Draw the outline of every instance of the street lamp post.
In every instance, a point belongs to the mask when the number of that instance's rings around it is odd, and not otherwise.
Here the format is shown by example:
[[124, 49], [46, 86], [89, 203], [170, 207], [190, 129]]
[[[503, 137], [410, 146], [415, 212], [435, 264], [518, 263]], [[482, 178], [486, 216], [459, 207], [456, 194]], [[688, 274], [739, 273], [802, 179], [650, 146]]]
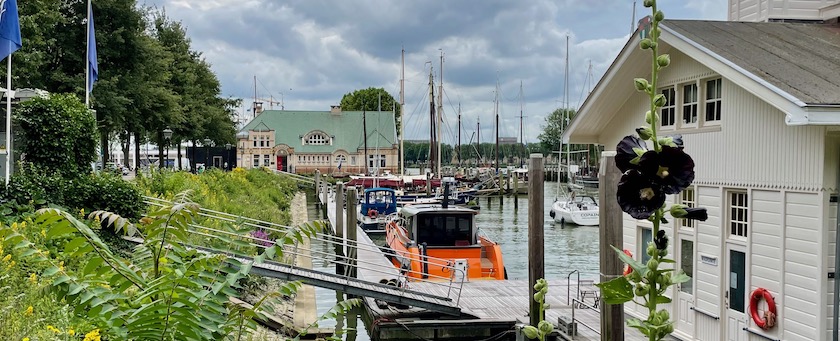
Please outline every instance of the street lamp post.
[[161, 164], [164, 167], [168, 168], [168, 150], [169, 142], [171, 139], [173, 132], [171, 129], [167, 128], [163, 130], [164, 140], [165, 140], [164, 147], [166, 148], [165, 153], [165, 158]]
[[228, 169], [228, 165], [230, 158], [230, 150], [232, 146], [230, 143], [226, 143], [225, 145], [224, 170], [226, 171], [230, 170]]

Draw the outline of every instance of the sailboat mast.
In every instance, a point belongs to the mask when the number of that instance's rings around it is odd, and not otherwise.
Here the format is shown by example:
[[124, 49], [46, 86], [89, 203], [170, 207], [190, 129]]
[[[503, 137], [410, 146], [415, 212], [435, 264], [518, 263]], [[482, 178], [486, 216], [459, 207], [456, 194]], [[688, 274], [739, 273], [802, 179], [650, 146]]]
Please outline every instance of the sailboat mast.
[[500, 157], [499, 148], [499, 114], [498, 110], [499, 98], [499, 85], [497, 80], [495, 99], [495, 104], [494, 108], [495, 114], [495, 170], [498, 177], [499, 174], [499, 155]]
[[364, 152], [364, 161], [363, 161], [365, 165], [365, 175], [369, 175], [368, 162], [368, 148], [367, 139], [366, 118], [366, 113], [365, 104], [363, 101], [363, 130]]
[[430, 106], [430, 142], [429, 165], [430, 171], [434, 172], [436, 168], [435, 167], [435, 161], [437, 158], [436, 149], [437, 145], [436, 138], [436, 121], [435, 108], [434, 93], [433, 72], [433, 68], [434, 67], [430, 68], [429, 84], [430, 94], [429, 92]]
[[438, 97], [438, 105], [437, 120], [438, 118], [436, 129], [437, 127], [437, 177], [441, 179], [441, 153], [441, 130], [443, 110], [443, 67], [444, 57], [443, 52], [441, 49], [440, 60], [440, 77]]
[[[569, 119], [569, 92], [568, 88], [569, 80], [569, 37], [567, 34], [566, 39], [566, 56], [564, 88], [565, 103], [564, 126], [564, 131], [568, 127]], [[570, 184], [571, 182], [570, 153], [571, 154], [570, 144], [567, 143], [567, 180]]]
[[481, 133], [480, 132], [480, 118], [481, 117], [477, 118], [477, 128], [476, 133], [477, 131], [476, 148], [477, 157], [476, 160], [476, 164], [480, 166], [482, 162], [482, 156], [480, 148], [480, 137]]
[[405, 102], [404, 95], [405, 65], [405, 52], [404, 47], [401, 52], [401, 68], [400, 91], [400, 136], [399, 134], [400, 143], [399, 152], [400, 150], [399, 161], [399, 174], [404, 175], [404, 132], [404, 117], [405, 113], [404, 108]]
[[524, 163], [524, 151], [523, 126], [523, 85], [521, 80], [520, 82], [520, 92], [519, 96], [520, 102], [520, 137], [519, 141], [523, 151], [523, 154], [520, 155], [520, 168], [522, 168]]
[[254, 76], [254, 94], [253, 109], [253, 117], [255, 118], [257, 114], [257, 79], [255, 74]]
[[458, 133], [457, 154], [457, 163], [460, 168], [461, 165], [461, 132], [462, 128], [461, 127], [461, 106], [459, 102], [458, 111]]

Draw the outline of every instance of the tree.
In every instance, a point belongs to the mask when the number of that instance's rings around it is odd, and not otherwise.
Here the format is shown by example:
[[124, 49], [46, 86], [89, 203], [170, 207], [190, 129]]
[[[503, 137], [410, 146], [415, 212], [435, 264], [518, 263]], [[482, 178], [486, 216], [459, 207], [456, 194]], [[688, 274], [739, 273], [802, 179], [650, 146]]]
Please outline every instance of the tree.
[[573, 109], [558, 108], [545, 118], [545, 125], [542, 127], [543, 131], [538, 137], [542, 147], [543, 154], [547, 154], [560, 149], [562, 141], [562, 133], [576, 113]]
[[96, 141], [96, 128], [94, 119], [84, 105], [75, 95], [61, 94], [54, 94], [47, 98], [35, 98], [20, 105], [12, 117], [21, 128], [18, 132], [20, 144], [17, 148], [25, 155], [25, 160], [44, 170], [57, 173], [65, 177], [74, 178], [91, 172], [90, 164], [96, 159], [95, 151]]
[[[380, 109], [383, 111], [388, 111], [395, 107], [395, 117], [398, 136], [400, 133], [400, 120], [401, 114], [399, 105], [393, 97], [386, 91], [382, 88], [375, 88], [371, 87], [366, 89], [356, 90], [343, 96], [340, 102], [342, 110], [349, 111], [360, 111], [364, 110], [371, 111], [376, 111]], [[380, 104], [381, 97], [381, 106]]]

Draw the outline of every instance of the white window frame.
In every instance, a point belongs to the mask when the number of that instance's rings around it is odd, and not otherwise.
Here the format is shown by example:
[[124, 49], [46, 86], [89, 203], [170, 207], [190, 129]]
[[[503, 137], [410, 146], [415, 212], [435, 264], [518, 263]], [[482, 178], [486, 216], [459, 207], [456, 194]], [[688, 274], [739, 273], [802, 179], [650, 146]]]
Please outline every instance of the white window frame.
[[[669, 97], [663, 92], [670, 90], [671, 92], [672, 98], [669, 99], [664, 106], [660, 108], [660, 115], [659, 124], [660, 128], [665, 129], [676, 129], [676, 123], [679, 119], [679, 115], [677, 115], [677, 95], [676, 88], [673, 86], [666, 87], [660, 88], [659, 93], [665, 95], [666, 99]], [[664, 124], [666, 115], [666, 112], [670, 112], [670, 124]]]
[[[692, 186], [689, 186], [681, 192], [678, 197], [678, 203], [690, 207], [696, 207], [697, 194], [696, 187]], [[686, 230], [691, 231], [696, 227], [697, 221], [690, 219], [678, 219], [678, 226], [680, 230]]]
[[745, 190], [727, 190], [725, 199], [726, 217], [725, 233], [728, 239], [732, 240], [745, 241], [749, 234], [750, 224], [749, 193]]
[[[700, 101], [699, 103], [700, 93], [700, 88], [696, 81], [692, 82], [678, 84], [680, 88], [679, 101], [680, 125], [683, 127], [688, 127], [693, 128], [697, 127], [700, 119], [699, 111]], [[689, 122], [685, 119], [689, 117], [686, 113], [686, 108], [693, 105], [694, 111], [694, 122]], [[694, 86], [694, 98], [693, 102], [686, 101], [686, 95], [689, 93], [685, 90], [688, 87]]]
[[330, 143], [329, 138], [330, 137], [325, 134], [320, 132], [316, 132], [308, 135], [305, 139], [305, 144], [308, 145], [327, 145]]
[[[702, 106], [703, 110], [702, 121], [703, 119], [703, 125], [719, 125], [723, 117], [722, 106], [723, 93], [722, 88], [723, 86], [722, 77], [718, 77], [714, 78], [702, 79], [703, 89], [703, 102]], [[720, 118], [713, 120], [709, 120], [707, 114], [707, 107], [710, 102], [716, 102]], [[717, 98], [708, 98], [710, 93], [709, 90], [709, 83], [718, 81], [718, 85], [716, 89], [717, 94]]]

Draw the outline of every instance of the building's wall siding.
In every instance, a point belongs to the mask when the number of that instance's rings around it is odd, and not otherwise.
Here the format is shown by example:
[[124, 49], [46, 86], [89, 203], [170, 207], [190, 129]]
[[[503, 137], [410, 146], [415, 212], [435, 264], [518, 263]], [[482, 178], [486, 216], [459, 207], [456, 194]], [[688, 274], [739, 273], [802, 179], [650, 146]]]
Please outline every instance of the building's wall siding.
[[821, 20], [819, 9], [837, 3], [837, 0], [730, 0], [729, 5], [728, 20], [733, 21], [748, 21], [752, 22], [765, 21], [772, 19]]

